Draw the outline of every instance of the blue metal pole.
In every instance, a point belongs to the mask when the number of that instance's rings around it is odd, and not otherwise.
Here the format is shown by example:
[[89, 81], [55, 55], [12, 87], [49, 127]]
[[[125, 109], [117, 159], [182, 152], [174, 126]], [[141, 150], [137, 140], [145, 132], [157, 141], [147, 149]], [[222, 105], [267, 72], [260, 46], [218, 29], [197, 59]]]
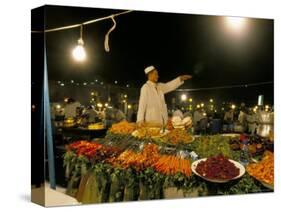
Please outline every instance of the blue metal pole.
[[47, 142], [48, 163], [49, 174], [50, 186], [52, 189], [56, 189], [55, 169], [54, 152], [53, 142], [52, 129], [51, 121], [49, 93], [48, 82], [47, 60], [46, 51], [46, 46], [45, 44], [44, 55], [44, 121], [45, 130], [46, 135], [45, 138]]

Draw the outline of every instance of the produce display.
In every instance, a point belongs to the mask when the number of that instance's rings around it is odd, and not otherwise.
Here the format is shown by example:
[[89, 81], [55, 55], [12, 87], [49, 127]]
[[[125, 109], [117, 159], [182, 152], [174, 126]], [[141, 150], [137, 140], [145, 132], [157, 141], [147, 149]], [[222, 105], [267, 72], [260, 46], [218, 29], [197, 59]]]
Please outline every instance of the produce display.
[[120, 122], [112, 125], [112, 126], [109, 130], [110, 132], [118, 134], [131, 134], [136, 128], [136, 124], [134, 123], [130, 123], [126, 121], [122, 121]]
[[[165, 198], [166, 192], [170, 187], [180, 189], [186, 196], [201, 195], [242, 194], [266, 191], [273, 191], [263, 184], [264, 183], [273, 185], [273, 153], [266, 151], [262, 159], [256, 158], [259, 162], [247, 165], [247, 173], [242, 176], [241, 168], [235, 161], [239, 161], [240, 156], [240, 138], [238, 138], [239, 142], [239, 149], [232, 148], [237, 139], [218, 135], [208, 136], [202, 136], [194, 138], [184, 130], [170, 126], [168, 134], [158, 139], [152, 138], [160, 132], [160, 128], [140, 129], [144, 131], [143, 136], [139, 137], [132, 136], [132, 132], [136, 130], [135, 124], [123, 121], [112, 126], [108, 132], [105, 138], [98, 139], [91, 141], [82, 140], [70, 144], [66, 146], [66, 152], [64, 156], [64, 164], [66, 171], [66, 178], [68, 182], [67, 190], [67, 194], [71, 195], [76, 198], [79, 202], [86, 203], [128, 201], [143, 199], [160, 199]], [[191, 163], [193, 160], [197, 160], [196, 169], [196, 174]], [[218, 183], [214, 184], [215, 180], [227, 181], [224, 183]], [[193, 152], [198, 155], [199, 160], [195, 159]], [[214, 179], [214, 181], [205, 179]], [[259, 139], [264, 141], [267, 139]], [[231, 180], [239, 178], [239, 180]]]
[[198, 164], [196, 168], [196, 172], [198, 173], [202, 176], [210, 179], [223, 180], [228, 180], [232, 179], [236, 177], [240, 174], [239, 168], [238, 168], [227, 158], [221, 155], [218, 156], [211, 157], [206, 160], [207, 161], [202, 161]]
[[191, 143], [193, 141], [193, 137], [189, 134], [183, 129], [174, 129], [167, 134], [167, 135], [162, 138], [164, 142], [170, 143], [175, 145], [181, 143], [186, 143], [184, 144]]
[[249, 174], [258, 180], [265, 183], [272, 185], [274, 184], [274, 156], [272, 152], [266, 151], [261, 161], [257, 163], [253, 163], [248, 165], [246, 169]]
[[185, 159], [177, 158], [179, 157], [168, 155], [164, 155], [166, 156], [161, 156], [158, 160], [153, 166], [154, 169], [159, 172], [166, 175], [174, 175], [178, 173], [181, 173], [187, 177], [191, 177], [190, 161]]

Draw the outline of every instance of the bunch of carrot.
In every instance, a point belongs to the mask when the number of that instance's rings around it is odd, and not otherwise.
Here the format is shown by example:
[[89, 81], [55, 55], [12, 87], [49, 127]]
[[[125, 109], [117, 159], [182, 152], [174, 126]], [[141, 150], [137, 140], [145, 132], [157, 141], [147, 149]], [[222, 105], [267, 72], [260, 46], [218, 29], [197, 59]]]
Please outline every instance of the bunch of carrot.
[[174, 175], [177, 173], [181, 173], [188, 177], [192, 176], [191, 175], [191, 170], [190, 161], [188, 160], [179, 158], [175, 156], [168, 155], [164, 155], [159, 158], [159, 159], [153, 166], [156, 171], [167, 175]]
[[127, 150], [120, 154], [115, 161], [115, 165], [118, 164], [122, 166], [124, 168], [132, 167], [139, 171], [151, 166], [156, 162], [158, 161], [159, 157], [158, 151], [158, 147], [156, 145], [152, 144], [146, 144], [142, 152], [139, 152], [137, 153], [130, 150]]

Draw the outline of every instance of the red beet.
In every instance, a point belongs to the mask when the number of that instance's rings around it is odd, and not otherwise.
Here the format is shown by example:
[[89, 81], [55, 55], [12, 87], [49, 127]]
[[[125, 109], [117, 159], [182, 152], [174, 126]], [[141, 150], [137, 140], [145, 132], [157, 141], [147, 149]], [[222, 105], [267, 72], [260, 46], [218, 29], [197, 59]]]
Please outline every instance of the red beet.
[[196, 172], [197, 172], [204, 177], [211, 179], [223, 180], [227, 180], [232, 179], [237, 176], [239, 175], [239, 169], [231, 162], [225, 157], [221, 155], [216, 156], [208, 158], [206, 161], [202, 161], [198, 164], [196, 168]]

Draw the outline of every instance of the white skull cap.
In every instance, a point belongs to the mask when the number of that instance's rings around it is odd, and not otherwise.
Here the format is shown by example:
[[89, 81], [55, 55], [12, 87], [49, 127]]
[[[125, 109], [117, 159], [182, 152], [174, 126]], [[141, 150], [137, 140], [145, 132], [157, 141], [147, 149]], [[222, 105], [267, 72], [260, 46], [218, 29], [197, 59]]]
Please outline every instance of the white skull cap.
[[155, 67], [153, 66], [149, 66], [144, 69], [145, 74], [147, 74], [155, 69]]

